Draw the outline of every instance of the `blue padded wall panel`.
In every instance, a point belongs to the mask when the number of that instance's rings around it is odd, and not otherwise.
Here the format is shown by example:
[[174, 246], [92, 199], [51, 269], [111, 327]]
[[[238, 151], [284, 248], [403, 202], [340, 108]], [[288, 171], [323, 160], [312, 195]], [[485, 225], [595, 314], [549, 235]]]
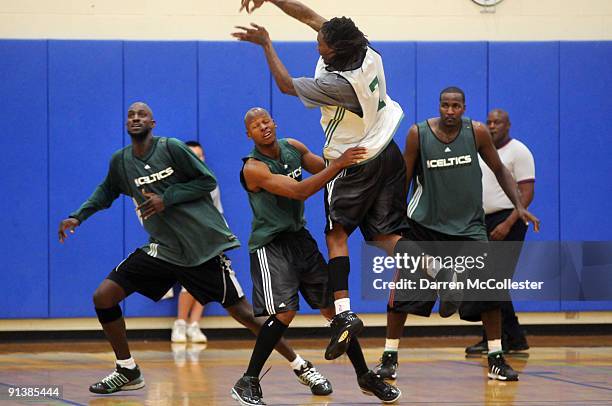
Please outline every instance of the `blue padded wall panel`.
[[[270, 110], [270, 75], [262, 50], [258, 47], [248, 44], [236, 42], [200, 42], [199, 47], [198, 72], [199, 82], [199, 107], [200, 143], [204, 146], [207, 163], [217, 176], [226, 219], [231, 229], [238, 237], [242, 244], [240, 248], [228, 252], [237, 277], [250, 301], [252, 294], [252, 285], [249, 266], [248, 241], [252, 217], [247, 195], [239, 182], [239, 173], [242, 166], [241, 158], [249, 153], [253, 146], [252, 141], [247, 137], [243, 119], [247, 109], [257, 106]], [[219, 304], [206, 305], [205, 314], [227, 314]], [[223, 69], [219, 69], [219, 55], [223, 55]]]
[[560, 111], [561, 123], [560, 127], [561, 135], [561, 240], [612, 240], [612, 217], [608, 215], [609, 209], [609, 201], [612, 197], [612, 183], [608, 179], [612, 166], [608, 151], [609, 139], [608, 117], [612, 87], [612, 78], [609, 67], [612, 56], [612, 42], [561, 42], [561, 53], [560, 92], [561, 96]]
[[[612, 219], [609, 215], [609, 202], [612, 197], [612, 184], [609, 180], [612, 164], [608, 156], [609, 132], [608, 125], [609, 99], [612, 92], [612, 78], [609, 67], [612, 56], [612, 42], [562, 42], [560, 50], [561, 69], [560, 74], [560, 87], [561, 101], [560, 105], [561, 129], [560, 159], [561, 163], [560, 195], [561, 240], [612, 240]], [[612, 309], [612, 302], [567, 302], [562, 303], [562, 311], [590, 310]]]
[[48, 161], [47, 124], [47, 43], [43, 41], [24, 41], [2, 40], [0, 44], [0, 129], [0, 144], [4, 173], [2, 177], [3, 199], [0, 221], [6, 229], [0, 245], [0, 254], [5, 262], [0, 277], [3, 293], [0, 297], [0, 318], [48, 317]]
[[96, 287], [123, 257], [123, 233], [122, 200], [117, 199], [110, 210], [97, 213], [78, 227], [74, 235], [70, 235], [64, 245], [58, 244], [55, 230], [60, 220], [79, 207], [107, 174], [111, 154], [122, 147], [122, 44], [117, 41], [49, 41], [49, 78], [50, 220], [53, 232], [49, 235], [51, 248], [50, 257], [50, 317], [72, 317], [95, 316], [91, 296]]
[[[150, 105], [157, 123], [153, 133], [162, 136], [179, 138], [184, 141], [198, 138], [197, 99], [197, 54], [198, 50], [196, 42], [135, 42], [129, 41], [124, 43], [124, 115], [131, 103], [142, 100]], [[134, 294], [126, 300], [126, 315], [131, 316], [168, 316], [176, 314], [176, 300], [166, 300], [156, 303], [138, 294]], [[131, 199], [125, 199], [125, 256], [148, 241], [148, 236], [137, 219]], [[127, 133], [124, 139], [126, 146], [131, 142]]]
[[439, 116], [439, 94], [442, 89], [451, 86], [458, 86], [465, 92], [467, 109], [465, 115], [475, 120], [482, 121], [485, 117], [487, 106], [487, 42], [417, 42], [416, 47], [417, 81], [417, 107], [416, 116], [418, 121]]
[[535, 199], [529, 209], [537, 215], [543, 224], [541, 233], [537, 234], [530, 231], [527, 238], [531, 240], [557, 240], [559, 236], [559, 112], [557, 107], [559, 100], [559, 42], [547, 43], [491, 43], [489, 55], [489, 109], [501, 108], [509, 112], [511, 123], [511, 136], [523, 142], [532, 152], [536, 165]]

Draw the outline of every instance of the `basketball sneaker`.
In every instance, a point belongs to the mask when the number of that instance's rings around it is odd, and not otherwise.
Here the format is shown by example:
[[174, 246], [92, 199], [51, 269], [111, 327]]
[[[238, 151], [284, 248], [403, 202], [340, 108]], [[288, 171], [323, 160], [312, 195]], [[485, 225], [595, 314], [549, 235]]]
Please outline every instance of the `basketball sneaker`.
[[384, 379], [396, 380], [397, 376], [398, 358], [398, 353], [395, 351], [384, 351], [380, 360], [380, 363], [373, 369], [374, 373], [380, 376]]
[[171, 337], [171, 341], [177, 343], [184, 343], [187, 341], [186, 330], [187, 328], [185, 320], [177, 319], [174, 323], [172, 329]]
[[207, 343], [207, 338], [201, 330], [199, 326], [198, 322], [193, 322], [187, 326], [186, 331], [186, 337], [190, 342], [197, 343]]
[[242, 406], [256, 406], [267, 405], [263, 400], [263, 395], [259, 379], [258, 377], [250, 376], [245, 375], [237, 381], [231, 391], [232, 398], [239, 402]]
[[330, 381], [326, 378], [315, 368], [311, 362], [306, 360], [306, 364], [302, 366], [300, 370], [293, 370], [301, 384], [309, 386], [313, 395], [324, 396], [331, 394], [333, 390]]
[[488, 359], [488, 364], [489, 368], [488, 372], [488, 376], [490, 379], [494, 379], [502, 381], [518, 381], [518, 373], [512, 369], [512, 367], [507, 364], [501, 352], [496, 352], [498, 353], [489, 354]]
[[[439, 313], [441, 317], [446, 318], [452, 316], [458, 309], [462, 299], [462, 293], [461, 289], [451, 288], [451, 285], [438, 290], [438, 294], [440, 299]], [[435, 278], [436, 282], [444, 282], [457, 283], [457, 275], [452, 268], [442, 268], [437, 274]]]
[[396, 387], [385, 382], [381, 376], [370, 370], [358, 378], [358, 383], [360, 388], [364, 394], [376, 396], [385, 403], [395, 403], [401, 396], [401, 391]]
[[145, 381], [138, 367], [133, 369], [123, 368], [117, 365], [114, 371], [100, 381], [90, 386], [88, 391], [99, 394], [109, 394], [120, 391], [124, 391], [142, 389], [145, 385]]
[[476, 344], [466, 347], [465, 351], [467, 355], [487, 354], [488, 352], [488, 345], [487, 340], [483, 339]]
[[363, 328], [363, 323], [355, 313], [349, 310], [347, 310], [334, 316], [331, 322], [332, 337], [325, 353], [325, 360], [333, 360], [345, 353], [348, 347], [351, 337], [360, 333]]

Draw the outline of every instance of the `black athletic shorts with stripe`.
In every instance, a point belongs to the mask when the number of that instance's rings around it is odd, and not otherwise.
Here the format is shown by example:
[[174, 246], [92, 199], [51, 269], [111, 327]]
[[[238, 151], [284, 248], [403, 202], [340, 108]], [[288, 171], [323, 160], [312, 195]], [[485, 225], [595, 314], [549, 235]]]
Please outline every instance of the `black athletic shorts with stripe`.
[[375, 158], [363, 164], [350, 167], [343, 170], [333, 179], [328, 183], [325, 189], [326, 233], [333, 229], [333, 223], [341, 224], [349, 236], [358, 226], [365, 240], [370, 241], [377, 235], [401, 234], [401, 230], [406, 229], [406, 196], [405, 192], [406, 178], [406, 170], [403, 157], [396, 143], [392, 139], [385, 149]]
[[[415, 315], [429, 317], [436, 301], [438, 296], [435, 290], [431, 289], [415, 289], [402, 293], [402, 300], [396, 300], [393, 290], [391, 292], [387, 310], [390, 312], [414, 314]], [[403, 234], [404, 237], [412, 241], [441, 242], [447, 241], [452, 242], [470, 241], [477, 242], [488, 245], [486, 240], [472, 240], [463, 236], [448, 235], [425, 227], [408, 218], [409, 228]], [[501, 301], [493, 300], [478, 300], [469, 293], [464, 291], [464, 299], [459, 307], [459, 314], [461, 319], [468, 321], [481, 321], [481, 313], [487, 311], [501, 308]], [[452, 249], [460, 249], [457, 245]], [[472, 244], [468, 250], [473, 248]], [[434, 256], [439, 254], [432, 253]]]
[[231, 267], [231, 260], [223, 253], [198, 266], [192, 267], [185, 267], [173, 264], [148, 255], [142, 249], [137, 249], [116, 267], [107, 277], [121, 286], [127, 295], [137, 292], [155, 301], [159, 301], [172, 286], [178, 281], [199, 303], [218, 302], [224, 307], [230, 307], [244, 296], [242, 289]]
[[269, 243], [250, 254], [250, 263], [253, 286], [253, 306], [255, 316], [267, 316], [291, 310], [295, 311], [299, 310], [298, 290], [312, 309], [328, 308], [333, 302], [333, 297], [328, 282], [328, 272], [326, 262], [318, 248], [317, 243], [306, 229], [295, 232], [285, 232], [278, 235]]

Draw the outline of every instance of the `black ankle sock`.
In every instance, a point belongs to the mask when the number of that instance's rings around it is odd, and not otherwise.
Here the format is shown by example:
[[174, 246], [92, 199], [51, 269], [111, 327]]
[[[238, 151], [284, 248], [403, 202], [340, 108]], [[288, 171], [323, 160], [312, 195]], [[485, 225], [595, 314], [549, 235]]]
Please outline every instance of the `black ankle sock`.
[[350, 264], [349, 257], [345, 256], [341, 256], [330, 259], [328, 267], [329, 277], [329, 282], [333, 292], [344, 290], [348, 290], [348, 280], [350, 269]]
[[281, 338], [288, 326], [285, 325], [272, 314], [263, 324], [258, 335], [254, 349], [245, 375], [250, 376], [258, 377], [262, 369], [277, 343]]
[[349, 358], [355, 370], [357, 377], [359, 377], [368, 372], [369, 370], [363, 354], [362, 349], [357, 338], [358, 337], [352, 337], [348, 347], [346, 353]]

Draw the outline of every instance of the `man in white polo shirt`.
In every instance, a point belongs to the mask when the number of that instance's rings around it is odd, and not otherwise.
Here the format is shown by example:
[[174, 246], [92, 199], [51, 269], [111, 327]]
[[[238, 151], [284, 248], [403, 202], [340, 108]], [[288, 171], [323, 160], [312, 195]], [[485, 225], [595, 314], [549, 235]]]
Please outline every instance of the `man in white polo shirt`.
[[[508, 113], [501, 109], [494, 109], [488, 115], [487, 124], [500, 158], [516, 180], [522, 205], [527, 208], [534, 198], [535, 168], [533, 156], [528, 148], [521, 142], [510, 137], [509, 132], [511, 124]], [[494, 175], [484, 162], [480, 158], [480, 164], [482, 172], [483, 194], [483, 203], [485, 214], [485, 220], [489, 239], [493, 241], [523, 241], [528, 227], [522, 222], [512, 204], [498, 183]], [[502, 303], [502, 347], [505, 352], [523, 351], [529, 348], [523, 331], [520, 327], [509, 294], [507, 300]], [[466, 348], [466, 354], [478, 354], [487, 352], [487, 340], [484, 336], [482, 341]], [[520, 254], [521, 244], [510, 248], [513, 254], [505, 264], [511, 268], [512, 275]]]

